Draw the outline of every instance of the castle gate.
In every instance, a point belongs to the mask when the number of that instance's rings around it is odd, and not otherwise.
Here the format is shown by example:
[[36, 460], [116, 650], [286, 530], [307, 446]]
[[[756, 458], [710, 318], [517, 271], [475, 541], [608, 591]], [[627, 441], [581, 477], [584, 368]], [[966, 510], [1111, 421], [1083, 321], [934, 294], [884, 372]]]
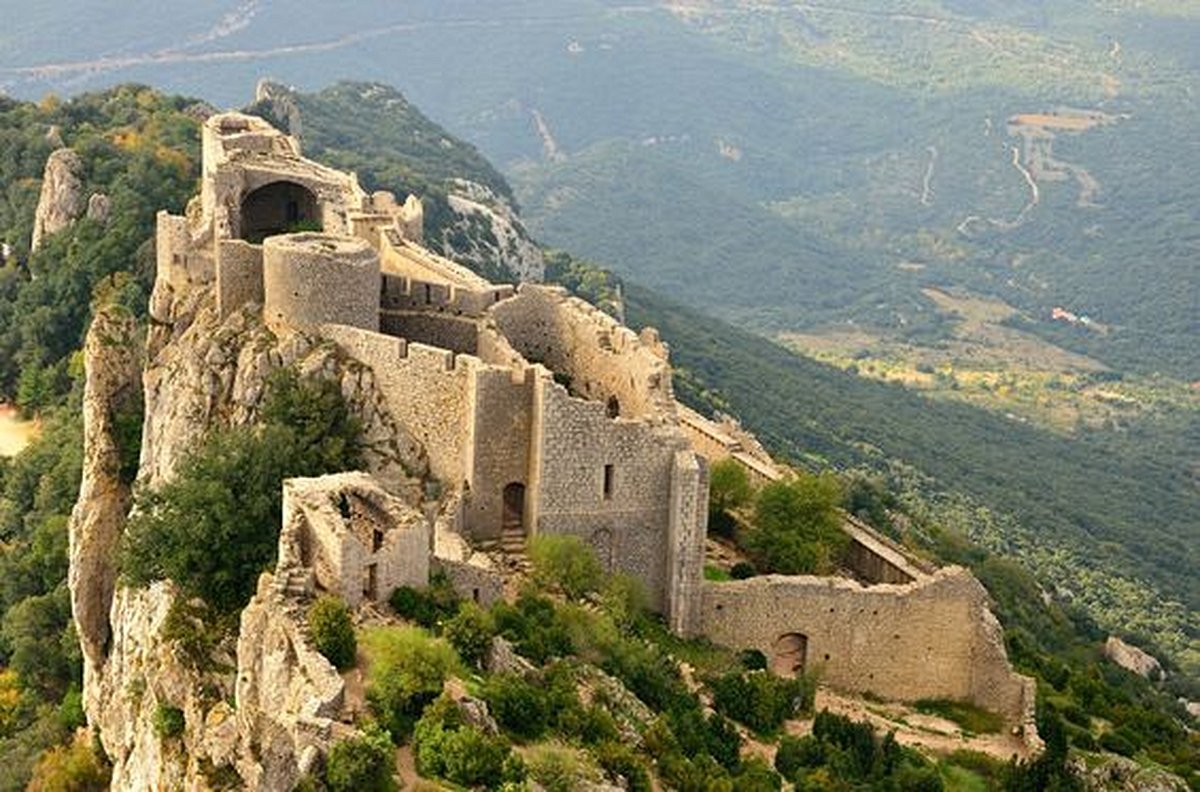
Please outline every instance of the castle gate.
[[771, 661], [771, 669], [778, 675], [784, 677], [793, 677], [803, 672], [805, 668], [807, 651], [807, 637], [799, 633], [786, 633], [777, 638], [774, 645]]
[[292, 231], [309, 230], [320, 230], [320, 219], [316, 197], [311, 190], [295, 182], [281, 180], [263, 186], [247, 194], [241, 203], [240, 220], [240, 238], [258, 245], [267, 237]]

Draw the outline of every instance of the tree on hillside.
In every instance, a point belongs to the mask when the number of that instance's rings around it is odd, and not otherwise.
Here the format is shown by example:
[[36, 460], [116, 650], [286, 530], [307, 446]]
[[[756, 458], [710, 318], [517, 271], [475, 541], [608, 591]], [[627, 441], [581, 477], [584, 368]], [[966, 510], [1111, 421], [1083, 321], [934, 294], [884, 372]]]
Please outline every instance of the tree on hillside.
[[758, 494], [754, 508], [753, 529], [747, 532], [743, 542], [762, 569], [785, 574], [826, 574], [835, 571], [842, 559], [849, 544], [849, 538], [841, 529], [841, 514], [838, 507], [842, 499], [840, 482], [831, 472], [817, 475], [802, 473], [791, 479], [766, 485]]

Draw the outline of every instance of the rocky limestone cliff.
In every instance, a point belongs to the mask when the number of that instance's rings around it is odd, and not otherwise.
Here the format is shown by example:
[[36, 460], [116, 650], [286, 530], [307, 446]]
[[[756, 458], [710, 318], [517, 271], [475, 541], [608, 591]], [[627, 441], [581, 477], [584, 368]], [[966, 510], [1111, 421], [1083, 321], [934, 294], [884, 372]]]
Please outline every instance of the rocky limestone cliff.
[[80, 216], [85, 206], [83, 197], [82, 162], [77, 153], [68, 148], [60, 148], [52, 152], [46, 163], [40, 195], [35, 215], [31, 244], [31, 250], [37, 251], [45, 238], [67, 227]]
[[[124, 587], [116, 580], [114, 552], [131, 504], [130, 487], [122, 479], [120, 446], [113, 416], [141, 396], [146, 404], [138, 484], [151, 487], [171, 478], [180, 461], [213, 427], [248, 425], [256, 420], [270, 375], [280, 367], [293, 366], [303, 374], [336, 380], [365, 431], [365, 468], [397, 493], [417, 500], [428, 468], [423, 447], [387, 417], [370, 370], [339, 355], [332, 345], [297, 333], [278, 338], [264, 327], [252, 308], [220, 320], [209, 287], [196, 287], [180, 293], [156, 293], [151, 331], [144, 352], [135, 323], [112, 312], [97, 315], [85, 345], [84, 479], [70, 525], [72, 600], [84, 653], [85, 712], [113, 764], [113, 790], [210, 789], [228, 782], [246, 789], [290, 789], [305, 768], [339, 736], [340, 677], [306, 642], [302, 606], [285, 579], [276, 587], [268, 574], [241, 618], [241, 630], [202, 649], [180, 633], [210, 634], [168, 581], [141, 590]], [[182, 735], [166, 738], [155, 731], [156, 715], [164, 708], [178, 708], [186, 723]]]
[[500, 264], [516, 275], [522, 281], [539, 282], [543, 280], [545, 267], [543, 252], [531, 239], [512, 206], [484, 185], [457, 178], [452, 182], [448, 200], [450, 206], [459, 218], [450, 229], [444, 230], [440, 241], [443, 255], [481, 269]]
[[1152, 655], [1137, 647], [1127, 643], [1117, 636], [1109, 636], [1104, 647], [1104, 655], [1116, 664], [1132, 672], [1149, 679], [1156, 679], [1164, 675], [1160, 661]]

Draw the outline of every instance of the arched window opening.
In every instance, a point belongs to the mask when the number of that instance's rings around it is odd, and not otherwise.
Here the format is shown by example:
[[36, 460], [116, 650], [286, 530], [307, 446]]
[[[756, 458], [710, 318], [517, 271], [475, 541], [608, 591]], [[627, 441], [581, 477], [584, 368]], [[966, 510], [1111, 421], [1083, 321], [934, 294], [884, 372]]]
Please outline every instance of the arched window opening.
[[301, 185], [290, 181], [276, 181], [250, 192], [242, 201], [240, 215], [241, 239], [257, 244], [266, 238], [278, 234], [321, 230], [317, 199], [313, 192]]
[[607, 401], [606, 409], [607, 415], [610, 419], [617, 418], [620, 414], [620, 404], [618, 398], [615, 396], [610, 396]]

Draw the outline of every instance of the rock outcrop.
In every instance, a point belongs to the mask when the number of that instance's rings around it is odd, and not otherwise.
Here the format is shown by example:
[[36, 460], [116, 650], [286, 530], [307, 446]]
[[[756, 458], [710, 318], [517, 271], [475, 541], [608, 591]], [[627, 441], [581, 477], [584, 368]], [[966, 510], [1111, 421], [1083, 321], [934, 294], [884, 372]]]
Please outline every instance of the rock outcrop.
[[543, 252], [532, 240], [510, 204], [485, 186], [468, 180], [458, 179], [452, 182], [448, 199], [450, 206], [458, 216], [451, 230], [444, 231], [440, 242], [443, 255], [481, 271], [487, 271], [500, 265], [510, 271], [522, 281], [539, 282], [543, 279], [545, 266]]
[[95, 670], [102, 663], [104, 649], [110, 638], [108, 617], [116, 575], [113, 555], [130, 502], [130, 487], [122, 478], [122, 450], [116, 428], [117, 412], [140, 409], [140, 340], [133, 320], [115, 311], [100, 311], [94, 319], [85, 344], [87, 364], [82, 408], [85, 440], [85, 454], [80, 494], [69, 525], [69, 584], [75, 621], [85, 659], [85, 672]]
[[[145, 398], [139, 482], [146, 487], [170, 480], [182, 459], [215, 427], [247, 425], [256, 421], [272, 374], [283, 367], [339, 382], [348, 405], [363, 426], [365, 468], [394, 492], [418, 502], [428, 465], [422, 445], [393, 422], [381, 402], [370, 370], [340, 355], [332, 345], [295, 332], [276, 338], [250, 310], [219, 319], [210, 288], [199, 286], [185, 292], [156, 296], [165, 321], [155, 322], [145, 353], [133, 322], [115, 313], [99, 313], [85, 345], [85, 459], [82, 485], [71, 523], [71, 594], [84, 652], [86, 713], [113, 764], [113, 789], [210, 789], [210, 778], [236, 773], [247, 789], [288, 789], [347, 728], [337, 725], [341, 680], [329, 664], [306, 643], [301, 595], [265, 583], [243, 614], [241, 634], [226, 634], [199, 656], [180, 631], [212, 636], [212, 626], [199, 623], [168, 582], [137, 590], [117, 585], [113, 557], [131, 502], [114, 416]], [[184, 734], [167, 739], [155, 731], [155, 717], [164, 708], [178, 708], [184, 717]], [[236, 714], [228, 703], [237, 692]]]
[[78, 219], [85, 207], [83, 196], [82, 162], [77, 153], [68, 148], [59, 148], [50, 154], [45, 167], [40, 196], [35, 215], [31, 244], [31, 250], [37, 251], [46, 237], [62, 230]]
[[1118, 665], [1143, 677], [1150, 679], [1160, 678], [1164, 673], [1161, 664], [1155, 657], [1137, 647], [1127, 643], [1117, 636], [1109, 636], [1105, 644], [1104, 651], [1105, 656]]

